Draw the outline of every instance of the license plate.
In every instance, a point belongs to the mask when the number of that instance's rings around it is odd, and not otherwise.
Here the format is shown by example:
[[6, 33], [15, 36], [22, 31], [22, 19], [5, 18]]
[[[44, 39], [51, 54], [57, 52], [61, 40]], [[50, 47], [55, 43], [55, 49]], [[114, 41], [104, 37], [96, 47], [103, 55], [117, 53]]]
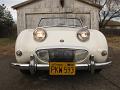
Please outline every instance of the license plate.
[[75, 75], [76, 71], [75, 63], [73, 62], [49, 62], [49, 74], [52, 75]]

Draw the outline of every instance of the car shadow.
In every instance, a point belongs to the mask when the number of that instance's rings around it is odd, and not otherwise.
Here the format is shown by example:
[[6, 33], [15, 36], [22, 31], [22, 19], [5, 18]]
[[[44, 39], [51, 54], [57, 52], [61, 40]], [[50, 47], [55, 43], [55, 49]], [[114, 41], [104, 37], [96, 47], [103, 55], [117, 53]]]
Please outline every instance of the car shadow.
[[95, 76], [99, 76], [99, 74], [92, 74], [88, 71], [87, 71], [81, 70], [83, 71], [76, 71], [76, 75], [72, 76], [74, 75], [69, 76], [71, 75], [55, 75], [53, 76], [49, 75], [49, 71], [38, 71], [36, 74], [32, 75], [23, 75], [23, 78], [26, 78], [33, 81], [33, 80], [36, 81], [57, 81], [55, 80], [60, 81], [58, 80], [62, 81], [61, 80], [65, 81], [63, 80], [67, 81], [72, 80], [85, 79], [86, 81], [86, 78], [94, 78]]

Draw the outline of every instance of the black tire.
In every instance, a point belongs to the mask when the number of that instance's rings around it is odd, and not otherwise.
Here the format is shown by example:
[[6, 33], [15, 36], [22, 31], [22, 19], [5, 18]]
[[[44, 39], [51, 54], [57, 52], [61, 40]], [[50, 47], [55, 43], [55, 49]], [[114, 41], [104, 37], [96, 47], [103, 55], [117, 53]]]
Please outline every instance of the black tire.
[[21, 73], [25, 75], [30, 75], [30, 71], [28, 70], [20, 70]]

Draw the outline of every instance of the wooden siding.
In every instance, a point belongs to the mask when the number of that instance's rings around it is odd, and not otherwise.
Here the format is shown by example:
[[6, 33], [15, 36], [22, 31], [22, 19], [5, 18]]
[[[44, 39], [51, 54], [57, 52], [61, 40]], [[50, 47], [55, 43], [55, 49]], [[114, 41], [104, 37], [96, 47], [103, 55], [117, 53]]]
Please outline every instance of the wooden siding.
[[59, 0], [40, 0], [40, 1], [32, 3], [17, 9], [17, 22], [18, 34], [23, 30], [27, 28], [35, 28], [38, 24], [40, 18], [45, 17], [60, 17], [58, 16], [64, 17], [66, 15], [69, 19], [69, 17], [73, 17], [82, 18], [84, 23], [84, 25], [86, 25], [90, 28], [95, 29], [99, 29], [99, 24], [98, 19], [99, 21], [99, 14], [98, 16], [99, 9], [97, 8], [82, 2], [75, 0], [65, 0], [65, 6], [62, 8], [59, 2]]

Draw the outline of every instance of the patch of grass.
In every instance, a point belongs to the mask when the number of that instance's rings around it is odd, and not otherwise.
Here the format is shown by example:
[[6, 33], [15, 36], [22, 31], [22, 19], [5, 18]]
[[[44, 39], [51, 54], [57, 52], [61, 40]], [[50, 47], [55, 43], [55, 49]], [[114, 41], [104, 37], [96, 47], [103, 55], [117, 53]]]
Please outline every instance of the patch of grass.
[[120, 49], [120, 36], [111, 36], [107, 37], [108, 44], [110, 47]]
[[14, 39], [4, 38], [0, 38], [0, 56], [11, 56], [12, 55], [13, 57], [14, 53], [15, 41]]
[[15, 40], [7, 38], [0, 38], [0, 46], [5, 46], [11, 44], [15, 42]]

